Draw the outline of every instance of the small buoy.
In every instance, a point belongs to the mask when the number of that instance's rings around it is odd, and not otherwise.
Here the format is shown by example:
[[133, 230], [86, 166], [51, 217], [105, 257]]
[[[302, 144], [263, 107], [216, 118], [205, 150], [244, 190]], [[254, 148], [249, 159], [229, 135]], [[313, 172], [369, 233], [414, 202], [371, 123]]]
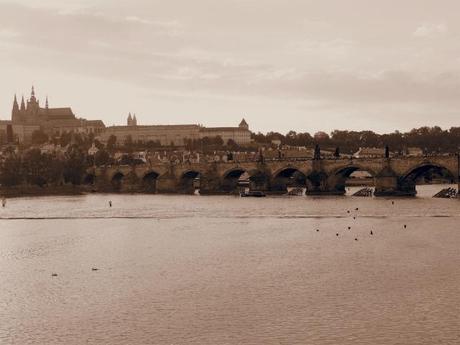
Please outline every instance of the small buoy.
[[373, 235], [373, 231], [371, 229], [370, 234], [371, 235]]
[[394, 203], [396, 202], [392, 201], [392, 205], [396, 204]]
[[316, 232], [319, 232], [319, 229], [316, 229]]
[[56, 277], [59, 275], [56, 273], [52, 273], [51, 275], [52, 277]]
[[355, 241], [358, 241], [358, 238], [355, 238]]
[[353, 218], [354, 219], [356, 219], [355, 215]]
[[347, 213], [350, 213], [350, 210], [348, 210]]
[[339, 233], [336, 233], [337, 238], [339, 235]]
[[109, 201], [109, 207], [112, 207], [112, 201]]
[[404, 228], [407, 228], [407, 225], [404, 225]]
[[348, 230], [351, 230], [351, 227], [349, 225]]
[[358, 208], [354, 209], [357, 211], [360, 209]]

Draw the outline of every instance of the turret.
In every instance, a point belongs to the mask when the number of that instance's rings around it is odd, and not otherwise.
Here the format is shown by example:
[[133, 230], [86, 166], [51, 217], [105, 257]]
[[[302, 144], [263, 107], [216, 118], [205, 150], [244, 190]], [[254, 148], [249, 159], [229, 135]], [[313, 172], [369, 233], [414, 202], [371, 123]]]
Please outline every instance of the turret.
[[132, 126], [132, 117], [130, 112], [129, 115], [127, 119], [127, 126]]
[[132, 124], [133, 126], [137, 126], [137, 119], [135, 113], [133, 117]]
[[249, 130], [249, 126], [245, 119], [243, 118], [239, 125], [239, 129], [240, 128], [244, 129]]

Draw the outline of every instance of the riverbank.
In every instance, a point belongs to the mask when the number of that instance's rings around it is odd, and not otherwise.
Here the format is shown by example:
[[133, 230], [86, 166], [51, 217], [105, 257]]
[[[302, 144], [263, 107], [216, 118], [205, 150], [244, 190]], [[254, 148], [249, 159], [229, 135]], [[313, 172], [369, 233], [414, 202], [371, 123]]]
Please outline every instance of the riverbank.
[[84, 187], [80, 186], [55, 186], [51, 187], [27, 186], [16, 186], [14, 187], [0, 187], [0, 196], [8, 198], [26, 197], [39, 196], [63, 196], [82, 195], [87, 193], [91, 191]]

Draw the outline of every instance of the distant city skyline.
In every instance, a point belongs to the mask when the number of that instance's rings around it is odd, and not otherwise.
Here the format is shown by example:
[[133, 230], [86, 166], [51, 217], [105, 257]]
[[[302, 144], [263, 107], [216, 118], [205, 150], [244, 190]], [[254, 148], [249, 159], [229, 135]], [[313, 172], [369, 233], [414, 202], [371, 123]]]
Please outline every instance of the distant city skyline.
[[346, 1], [293, 1], [288, 3], [278, 0], [255, 1], [223, 0], [218, 3], [208, 0], [199, 0], [192, 3], [181, 1], [136, 0], [122, 3], [105, 0], [42, 1], [22, 0], [10, 1], [0, 0], [0, 120], [10, 119], [13, 94], [28, 96], [32, 83], [41, 102], [48, 94], [50, 106], [71, 106], [76, 116], [103, 120], [107, 126], [125, 123], [127, 113], [136, 113], [139, 124], [169, 124], [200, 123], [213, 126], [237, 125], [243, 116], [255, 131], [329, 132], [335, 129], [372, 130], [379, 133], [408, 130], [425, 125], [446, 128], [460, 125], [460, 26], [456, 18], [460, 3], [445, 0], [442, 7], [437, 1], [373, 2], [358, 0]]

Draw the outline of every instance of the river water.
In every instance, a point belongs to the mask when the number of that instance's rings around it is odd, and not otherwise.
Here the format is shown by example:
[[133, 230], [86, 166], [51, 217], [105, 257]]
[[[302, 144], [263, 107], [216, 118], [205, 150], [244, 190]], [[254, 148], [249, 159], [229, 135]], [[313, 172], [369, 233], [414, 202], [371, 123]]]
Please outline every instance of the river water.
[[98, 195], [9, 199], [6, 208], [0, 210], [0, 344], [317, 344], [460, 344], [460, 200], [430, 198], [441, 186], [419, 187], [419, 197], [411, 199], [386, 199], [347, 197], [269, 197], [260, 199], [216, 196]]

